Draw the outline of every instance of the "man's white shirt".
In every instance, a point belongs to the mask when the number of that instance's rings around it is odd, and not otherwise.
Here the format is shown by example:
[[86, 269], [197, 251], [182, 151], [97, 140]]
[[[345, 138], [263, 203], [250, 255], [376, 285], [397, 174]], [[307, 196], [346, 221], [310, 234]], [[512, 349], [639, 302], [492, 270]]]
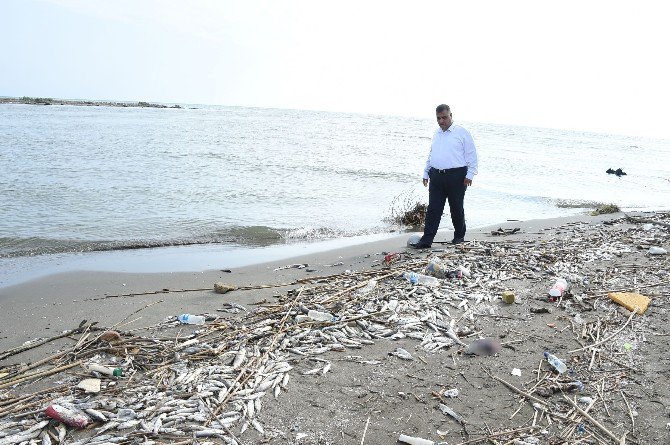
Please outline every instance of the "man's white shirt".
[[464, 128], [453, 123], [445, 132], [440, 128], [437, 129], [433, 137], [430, 151], [424, 171], [423, 178], [428, 180], [430, 168], [441, 169], [447, 169], [467, 166], [466, 178], [471, 179], [477, 174], [477, 167], [478, 165], [477, 154], [474, 142], [469, 132]]

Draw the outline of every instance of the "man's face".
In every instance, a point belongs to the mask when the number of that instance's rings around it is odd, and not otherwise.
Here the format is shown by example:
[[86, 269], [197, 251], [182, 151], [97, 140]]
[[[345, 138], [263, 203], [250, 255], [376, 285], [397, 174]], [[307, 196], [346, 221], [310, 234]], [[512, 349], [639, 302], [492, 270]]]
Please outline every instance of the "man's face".
[[446, 131], [452, 124], [452, 115], [450, 111], [441, 111], [443, 112], [438, 112], [436, 115], [438, 124], [443, 131]]

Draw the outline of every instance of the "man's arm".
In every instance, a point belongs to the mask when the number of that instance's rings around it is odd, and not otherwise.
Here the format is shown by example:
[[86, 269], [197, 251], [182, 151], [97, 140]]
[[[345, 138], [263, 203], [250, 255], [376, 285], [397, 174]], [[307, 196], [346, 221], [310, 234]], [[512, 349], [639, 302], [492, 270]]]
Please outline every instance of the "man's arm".
[[472, 179], [478, 172], [478, 158], [474, 142], [469, 132], [465, 129], [464, 144], [464, 155], [466, 163], [468, 170], [464, 179], [464, 185], [469, 187], [472, 183]]

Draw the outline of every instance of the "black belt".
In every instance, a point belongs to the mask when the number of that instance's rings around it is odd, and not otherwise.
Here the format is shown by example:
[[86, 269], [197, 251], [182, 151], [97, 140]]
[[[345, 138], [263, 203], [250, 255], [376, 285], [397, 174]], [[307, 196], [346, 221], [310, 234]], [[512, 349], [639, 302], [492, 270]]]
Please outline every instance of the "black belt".
[[465, 166], [461, 167], [452, 168], [444, 169], [440, 169], [432, 168], [431, 166], [431, 171], [432, 171], [443, 174], [446, 173], [450, 173], [459, 171], [468, 168]]

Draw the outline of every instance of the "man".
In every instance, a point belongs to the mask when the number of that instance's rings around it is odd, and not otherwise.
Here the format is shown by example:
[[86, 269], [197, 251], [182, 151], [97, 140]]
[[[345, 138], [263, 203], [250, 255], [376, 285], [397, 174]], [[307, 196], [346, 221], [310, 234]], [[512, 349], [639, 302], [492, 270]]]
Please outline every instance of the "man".
[[448, 105], [442, 104], [436, 108], [437, 122], [439, 126], [433, 137], [430, 151], [423, 174], [423, 186], [429, 186], [429, 203], [427, 211], [424, 233], [421, 239], [411, 247], [420, 248], [430, 248], [437, 233], [446, 200], [448, 202], [455, 233], [451, 244], [456, 244], [464, 242], [466, 227], [463, 204], [466, 188], [472, 184], [472, 180], [477, 171], [477, 153], [472, 137], [466, 129], [453, 123], [452, 114]]

